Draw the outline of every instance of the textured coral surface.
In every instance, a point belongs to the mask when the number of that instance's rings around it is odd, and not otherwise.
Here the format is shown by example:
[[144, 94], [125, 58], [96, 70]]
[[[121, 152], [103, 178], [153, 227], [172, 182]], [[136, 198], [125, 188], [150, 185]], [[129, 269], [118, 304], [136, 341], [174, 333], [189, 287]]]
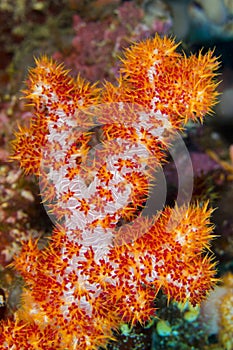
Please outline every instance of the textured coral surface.
[[170, 142], [188, 120], [202, 120], [206, 113], [210, 113], [217, 97], [215, 75], [218, 64], [212, 52], [202, 55], [186, 57], [178, 53], [173, 39], [156, 37], [134, 45], [125, 51], [117, 87], [107, 82], [101, 90], [81, 79], [73, 80], [62, 67], [45, 57], [38, 58], [35, 68], [31, 69], [26, 96], [36, 110], [29, 127], [20, 127], [14, 142], [14, 159], [18, 160], [25, 173], [33, 173], [39, 176], [42, 197], [56, 225], [48, 247], [40, 250], [36, 241], [31, 240], [23, 245], [21, 253], [14, 259], [14, 266], [24, 278], [26, 284], [22, 296], [22, 305], [12, 318], [1, 324], [0, 344], [3, 349], [95, 349], [106, 344], [113, 336], [112, 330], [117, 329], [123, 320], [133, 324], [147, 322], [155, 313], [154, 300], [159, 290], [163, 290], [168, 297], [181, 302], [189, 301], [194, 305], [202, 300], [215, 283], [215, 266], [210, 255], [206, 253], [213, 235], [208, 204], [167, 207], [153, 218], [144, 217], [141, 212], [149, 193], [153, 170], [161, 165]]

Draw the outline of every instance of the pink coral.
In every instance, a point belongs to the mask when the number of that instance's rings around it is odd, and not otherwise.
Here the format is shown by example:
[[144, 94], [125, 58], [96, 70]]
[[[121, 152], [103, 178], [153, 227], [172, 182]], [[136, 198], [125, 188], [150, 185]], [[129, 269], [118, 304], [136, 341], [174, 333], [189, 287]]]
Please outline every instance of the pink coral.
[[83, 19], [78, 15], [74, 15], [73, 22], [73, 26], [75, 34], [70, 48], [65, 48], [63, 52], [57, 53], [52, 56], [60, 61], [64, 61], [67, 67], [72, 69], [74, 75], [79, 73], [90, 81], [94, 82], [98, 80], [115, 80], [118, 69], [118, 57], [122, 48], [129, 46], [130, 42], [143, 39], [154, 34], [155, 30], [152, 26], [143, 23], [143, 19], [145, 15], [142, 9], [138, 7], [132, 2], [127, 2], [118, 7], [113, 16], [109, 16], [101, 21], [87, 21]]

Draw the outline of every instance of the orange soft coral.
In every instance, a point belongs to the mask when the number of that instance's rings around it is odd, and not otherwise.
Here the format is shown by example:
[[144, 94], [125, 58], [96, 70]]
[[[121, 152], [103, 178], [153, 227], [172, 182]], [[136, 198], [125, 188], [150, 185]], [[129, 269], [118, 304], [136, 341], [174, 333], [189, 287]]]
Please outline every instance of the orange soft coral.
[[[22, 298], [22, 307], [15, 313], [15, 321], [7, 323], [0, 334], [1, 349], [7, 349], [15, 345], [17, 349], [95, 349], [106, 344], [121, 321], [144, 323], [154, 315], [155, 309], [153, 303], [158, 291], [162, 289], [170, 298], [184, 302], [188, 299], [194, 304], [199, 303], [214, 284], [215, 265], [205, 251], [212, 236], [209, 219], [211, 212], [206, 205], [167, 208], [154, 219], [144, 218], [140, 213], [150, 192], [150, 180], [153, 176], [153, 169], [160, 166], [171, 137], [190, 119], [202, 119], [215, 103], [217, 95], [215, 77], [218, 64], [211, 52], [188, 58], [176, 52], [176, 45], [172, 39], [156, 37], [134, 45], [126, 52], [117, 86], [106, 83], [101, 92], [80, 79], [73, 81], [62, 67], [44, 57], [36, 61], [36, 68], [31, 70], [28, 89], [25, 93], [35, 109], [35, 115], [28, 129], [20, 129], [14, 142], [14, 158], [19, 160], [26, 172], [33, 172], [40, 175], [41, 194], [56, 224], [49, 246], [43, 250], [39, 250], [35, 242], [24, 243], [21, 254], [15, 258], [14, 266], [24, 277], [26, 285]], [[18, 345], [12, 334], [20, 338]]]
[[[85, 109], [98, 103], [98, 89], [93, 85], [91, 85], [79, 77], [75, 80], [67, 75], [68, 73], [61, 65], [57, 65], [51, 60], [44, 56], [40, 60], [36, 60], [37, 67], [30, 70], [28, 89], [24, 91], [26, 97], [35, 108], [35, 114], [31, 121], [29, 128], [25, 128], [19, 127], [19, 131], [16, 134], [16, 138], [13, 142], [14, 154], [12, 158], [18, 160], [26, 173], [34, 173], [39, 175], [41, 165], [43, 148], [47, 142], [47, 136], [49, 132], [47, 123], [52, 122], [55, 124], [58, 118], [57, 114], [62, 112], [67, 116], [72, 115], [76, 122], [80, 127], [80, 134], [83, 127], [92, 127], [91, 118], [85, 118], [85, 115], [77, 112], [84, 108]], [[54, 148], [59, 147], [59, 143], [54, 142]], [[66, 126], [64, 123], [63, 130], [65, 132]], [[77, 119], [73, 116], [77, 113]], [[48, 110], [46, 106], [50, 106]]]
[[181, 122], [191, 120], [202, 119], [205, 114], [211, 112], [217, 96], [216, 88], [217, 84], [213, 79], [213, 71], [217, 69], [219, 64], [211, 51], [204, 55], [200, 52], [198, 56], [192, 55], [188, 58], [182, 54], [175, 51], [178, 45], [173, 40], [166, 38], [161, 39], [157, 34], [155, 37], [133, 45], [125, 51], [125, 57], [122, 59], [123, 63], [121, 70], [121, 75], [119, 81], [119, 86], [115, 89], [111, 84], [107, 84], [106, 101], [113, 100], [121, 101], [124, 100], [136, 103], [144, 107], [148, 107], [151, 112], [159, 112], [167, 114], [172, 125], [176, 127], [181, 126]]

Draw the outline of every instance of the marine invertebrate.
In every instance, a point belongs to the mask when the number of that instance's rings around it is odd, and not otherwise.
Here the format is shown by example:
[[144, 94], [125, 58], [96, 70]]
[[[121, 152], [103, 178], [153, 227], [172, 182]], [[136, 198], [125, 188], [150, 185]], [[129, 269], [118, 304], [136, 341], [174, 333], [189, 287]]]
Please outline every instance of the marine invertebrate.
[[202, 119], [216, 102], [216, 83], [214, 79], [218, 63], [211, 52], [205, 55], [185, 57], [175, 51], [176, 45], [172, 39], [156, 37], [134, 45], [126, 50], [117, 87], [107, 82], [101, 91], [79, 78], [75, 81], [69, 77], [63, 67], [44, 57], [36, 61], [36, 67], [31, 70], [26, 95], [35, 108], [35, 114], [28, 129], [20, 127], [14, 142], [14, 156], [27, 173], [31, 172], [40, 176], [41, 190], [45, 202], [56, 223], [49, 247], [39, 251], [36, 241], [31, 240], [23, 245], [21, 253], [15, 258], [14, 265], [24, 278], [26, 283], [22, 298], [22, 307], [15, 313], [15, 318], [2, 325], [0, 343], [2, 348], [29, 349], [95, 349], [99, 346], [105, 346], [107, 341], [112, 338], [112, 330], [118, 327], [121, 321], [130, 323], [145, 322], [155, 313], [153, 302], [160, 288], [171, 298], [183, 302], [188, 299], [194, 305], [202, 300], [215, 282], [215, 266], [210, 255], [204, 253], [212, 237], [210, 219], [211, 211], [206, 204], [199, 206], [168, 207], [154, 218], [143, 217], [140, 211], [149, 193], [150, 183], [154, 168], [160, 166], [169, 141], [187, 120]]

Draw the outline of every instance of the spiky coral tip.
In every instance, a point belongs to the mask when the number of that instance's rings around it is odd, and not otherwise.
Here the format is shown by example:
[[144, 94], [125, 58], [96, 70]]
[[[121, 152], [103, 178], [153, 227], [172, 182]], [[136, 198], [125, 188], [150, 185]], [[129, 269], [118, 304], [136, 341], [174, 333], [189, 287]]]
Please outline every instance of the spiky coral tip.
[[67, 118], [67, 124], [69, 119], [74, 119], [80, 128], [90, 128], [93, 124], [90, 112], [86, 116], [84, 111], [99, 103], [99, 95], [100, 89], [96, 88], [96, 84], [92, 85], [84, 80], [79, 75], [76, 81], [67, 75], [68, 71], [63, 68], [63, 65], [59, 65], [51, 59], [43, 55], [40, 59], [36, 59], [36, 67], [29, 70], [28, 89], [24, 90], [25, 98], [29, 100], [30, 104], [34, 106], [34, 113], [29, 126], [24, 128], [20, 127], [15, 134], [15, 139], [12, 143], [13, 149], [12, 159], [16, 159], [20, 162], [20, 166], [24, 169], [26, 174], [33, 173], [38, 175], [41, 173], [40, 169], [43, 156], [43, 150], [48, 144], [48, 137], [49, 133], [48, 124], [50, 122], [56, 123], [59, 114], [63, 114], [64, 118]]
[[[219, 83], [216, 80], [219, 63], [212, 50], [204, 54], [200, 52], [197, 56], [193, 55], [189, 57], [176, 51], [177, 45], [173, 39], [165, 37], [161, 39], [157, 34], [154, 38], [150, 38], [143, 42], [138, 43], [126, 50], [121, 70], [122, 77], [120, 80], [122, 87], [122, 98], [129, 98], [135, 102], [142, 105], [146, 108], [152, 108], [154, 112], [160, 111], [165, 114], [169, 115], [172, 119], [174, 127], [178, 121], [186, 122], [190, 119], [198, 119], [202, 120], [205, 114], [211, 113], [213, 107], [216, 103], [218, 94], [215, 90]], [[124, 85], [131, 86], [131, 89], [124, 88]]]

